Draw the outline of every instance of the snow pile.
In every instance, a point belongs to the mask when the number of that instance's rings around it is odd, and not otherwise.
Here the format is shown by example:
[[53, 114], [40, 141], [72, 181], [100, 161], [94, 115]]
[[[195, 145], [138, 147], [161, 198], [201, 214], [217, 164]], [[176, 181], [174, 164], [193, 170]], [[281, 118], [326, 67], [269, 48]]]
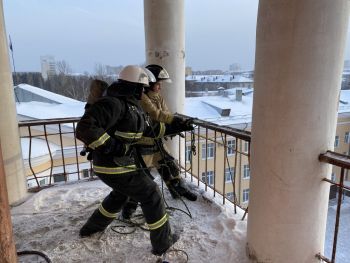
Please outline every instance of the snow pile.
[[[53, 187], [43, 190], [33, 195], [28, 201], [17, 207], [12, 208], [12, 218], [17, 250], [35, 250], [43, 252], [48, 255], [53, 262], [144, 262], [157, 262], [157, 257], [151, 254], [151, 246], [148, 232], [138, 229], [134, 233], [126, 235], [115, 233], [110, 226], [103, 234], [98, 233], [88, 238], [79, 239], [78, 232], [81, 227], [102, 199], [112, 190], [100, 181], [93, 181]], [[245, 255], [246, 233], [246, 221], [241, 221], [242, 213], [234, 214], [232, 207], [215, 202], [211, 194], [194, 187], [199, 195], [198, 201], [194, 202], [185, 201], [189, 208], [193, 218], [179, 211], [170, 211], [170, 221], [173, 231], [180, 233], [180, 240], [174, 245], [175, 249], [185, 250], [189, 257], [189, 262], [235, 262], [244, 263], [249, 261]], [[169, 192], [165, 188], [164, 193], [168, 205], [186, 210], [181, 201], [171, 199]], [[172, 262], [185, 262], [186, 257], [180, 252], [173, 252], [166, 258]], [[38, 258], [34, 256], [20, 257], [20, 262], [38, 262]], [[119, 224], [116, 220], [111, 226]], [[139, 207], [137, 213], [142, 213]]]

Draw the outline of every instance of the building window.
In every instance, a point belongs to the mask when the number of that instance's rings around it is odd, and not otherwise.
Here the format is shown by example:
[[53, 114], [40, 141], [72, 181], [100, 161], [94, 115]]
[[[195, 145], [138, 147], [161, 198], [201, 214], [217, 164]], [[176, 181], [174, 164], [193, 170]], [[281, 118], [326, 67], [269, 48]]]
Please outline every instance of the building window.
[[207, 184], [212, 186], [213, 184], [214, 186], [214, 171], [207, 171], [207, 177], [204, 171], [202, 174], [202, 180], [204, 183], [208, 183]]
[[333, 172], [332, 171], [331, 177], [331, 181], [335, 182], [336, 180], [336, 174]]
[[233, 192], [230, 192], [226, 193], [226, 198], [231, 201], [233, 201], [234, 197], [234, 193]]
[[233, 182], [234, 178], [235, 171], [234, 167], [229, 167], [231, 168], [226, 168], [225, 171], [225, 181], [226, 183]]
[[247, 153], [249, 149], [249, 143], [250, 142], [246, 141], [244, 143], [244, 152]]
[[234, 139], [232, 140], [228, 140], [227, 143], [227, 155], [234, 155], [236, 147], [236, 140]]
[[187, 145], [185, 151], [185, 158], [186, 162], [191, 162], [192, 156], [191, 145]]
[[55, 183], [60, 182], [61, 182], [65, 181], [65, 177], [64, 174], [55, 174], [57, 175], [53, 175], [53, 178]]
[[338, 135], [336, 136], [335, 137], [334, 147], [338, 147], [339, 145], [339, 136]]
[[39, 182], [39, 185], [42, 186], [46, 184], [46, 182], [45, 177], [43, 180], [42, 178]]
[[248, 202], [249, 200], [249, 189], [244, 189], [243, 192], [243, 202]]
[[349, 132], [345, 132], [344, 142], [348, 144], [349, 144], [350, 140], [349, 136]]
[[249, 179], [250, 177], [250, 170], [249, 165], [244, 165], [244, 168], [243, 179]]
[[214, 157], [215, 152], [214, 143], [208, 143], [206, 148], [206, 144], [202, 144], [202, 159], [209, 159]]
[[89, 169], [86, 169], [82, 170], [82, 177], [85, 178], [89, 178], [90, 177], [90, 173]]

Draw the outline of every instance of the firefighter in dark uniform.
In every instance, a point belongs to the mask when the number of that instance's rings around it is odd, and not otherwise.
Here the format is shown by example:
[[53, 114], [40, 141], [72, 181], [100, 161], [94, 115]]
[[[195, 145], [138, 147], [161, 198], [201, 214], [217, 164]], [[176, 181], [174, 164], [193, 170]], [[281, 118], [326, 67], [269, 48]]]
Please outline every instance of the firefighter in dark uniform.
[[142, 68], [137, 66], [127, 66], [120, 72], [118, 81], [111, 84], [107, 89], [106, 95], [87, 108], [77, 126], [76, 133], [77, 138], [84, 142], [92, 152], [93, 168], [95, 174], [105, 183], [112, 188], [112, 192], [106, 197], [80, 230], [80, 236], [85, 237], [104, 230], [115, 218], [117, 214], [130, 197], [140, 203], [147, 224], [150, 230], [150, 237], [154, 254], [161, 255], [175, 242], [178, 237], [172, 234], [158, 186], [144, 171], [139, 162], [140, 156], [137, 152], [137, 147], [133, 146], [144, 136], [158, 138], [168, 134], [175, 134], [185, 130], [191, 130], [191, 126], [183, 122], [178, 121], [170, 125], [162, 123], [153, 123], [151, 127], [145, 120], [144, 113], [139, 104], [144, 87], [148, 86], [148, 76]]

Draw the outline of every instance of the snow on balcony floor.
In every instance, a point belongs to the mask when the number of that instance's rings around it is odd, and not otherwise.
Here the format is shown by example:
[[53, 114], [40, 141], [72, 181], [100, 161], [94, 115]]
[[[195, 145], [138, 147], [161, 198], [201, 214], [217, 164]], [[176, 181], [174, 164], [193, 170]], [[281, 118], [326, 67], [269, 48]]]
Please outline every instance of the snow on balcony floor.
[[[28, 200], [19, 206], [12, 208], [12, 219], [17, 250], [35, 250], [43, 252], [48, 255], [52, 262], [128, 262], [132, 263], [139, 262], [156, 262], [158, 258], [151, 254], [151, 246], [148, 232], [138, 229], [134, 233], [127, 235], [118, 234], [109, 227], [103, 234], [96, 234], [91, 237], [81, 239], [78, 235], [79, 230], [104, 197], [110, 192], [110, 188], [99, 181], [94, 181], [58, 186], [45, 189], [35, 194]], [[194, 188], [200, 196], [196, 202], [185, 201], [191, 211], [193, 219], [179, 211], [171, 212], [170, 221], [173, 231], [180, 232], [180, 238], [173, 248], [185, 250], [189, 257], [189, 262], [235, 262], [244, 263], [249, 261], [245, 255], [246, 233], [246, 220], [242, 222], [242, 211], [235, 215], [231, 204], [223, 205], [212, 197], [212, 195], [197, 188]], [[169, 192], [164, 190], [165, 197], [169, 205], [175, 207], [186, 209], [181, 202], [171, 199]], [[169, 254], [166, 258], [172, 262], [185, 262], [184, 254]], [[38, 262], [38, 258], [34, 256], [19, 257], [20, 262]], [[111, 226], [119, 223], [115, 221]], [[137, 213], [142, 211], [138, 208]]]

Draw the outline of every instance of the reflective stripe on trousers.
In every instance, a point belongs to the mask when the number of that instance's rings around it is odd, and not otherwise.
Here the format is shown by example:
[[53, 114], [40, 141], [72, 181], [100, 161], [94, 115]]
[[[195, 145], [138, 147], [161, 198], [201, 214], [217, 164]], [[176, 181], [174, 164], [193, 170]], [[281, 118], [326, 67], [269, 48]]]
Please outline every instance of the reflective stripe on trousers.
[[111, 213], [105, 210], [103, 206], [102, 205], [101, 203], [98, 209], [103, 216], [110, 218], [115, 218], [117, 217], [117, 213]]
[[168, 215], [166, 213], [161, 219], [156, 222], [151, 224], [147, 224], [149, 229], [151, 230], [155, 230], [161, 227], [166, 223], [168, 219]]
[[136, 164], [135, 166], [134, 164], [132, 165], [125, 166], [119, 167], [106, 167], [98, 166], [94, 165], [93, 168], [94, 172], [98, 173], [107, 174], [122, 174], [132, 172], [137, 170]]

